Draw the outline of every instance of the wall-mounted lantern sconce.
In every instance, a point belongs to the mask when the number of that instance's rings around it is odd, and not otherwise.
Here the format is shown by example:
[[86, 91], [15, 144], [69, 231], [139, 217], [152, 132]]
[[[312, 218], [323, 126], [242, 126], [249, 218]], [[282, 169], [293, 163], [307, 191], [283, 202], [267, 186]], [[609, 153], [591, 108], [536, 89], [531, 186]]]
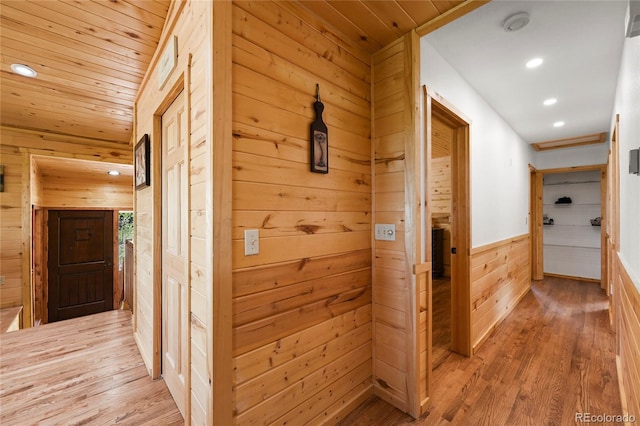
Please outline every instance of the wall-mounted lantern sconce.
[[632, 174], [640, 175], [640, 148], [638, 149], [630, 150], [629, 163], [629, 173]]

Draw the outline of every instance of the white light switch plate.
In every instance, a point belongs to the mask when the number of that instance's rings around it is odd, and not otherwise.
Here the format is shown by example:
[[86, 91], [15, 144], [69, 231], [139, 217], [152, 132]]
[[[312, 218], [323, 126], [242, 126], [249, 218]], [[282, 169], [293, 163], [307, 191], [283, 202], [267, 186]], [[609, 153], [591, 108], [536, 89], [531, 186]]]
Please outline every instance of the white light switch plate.
[[259, 252], [259, 232], [256, 228], [256, 230], [244, 230], [244, 234], [245, 256], [253, 255], [257, 255]]
[[395, 224], [375, 224], [375, 239], [378, 240], [395, 241], [396, 237]]

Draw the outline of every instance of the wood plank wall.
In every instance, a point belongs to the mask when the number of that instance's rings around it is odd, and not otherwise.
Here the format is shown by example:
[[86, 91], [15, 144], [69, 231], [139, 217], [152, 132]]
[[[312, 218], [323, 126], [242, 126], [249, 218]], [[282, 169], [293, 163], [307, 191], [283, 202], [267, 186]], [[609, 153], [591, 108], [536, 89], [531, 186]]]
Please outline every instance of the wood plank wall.
[[432, 142], [431, 181], [431, 207], [433, 228], [444, 228], [443, 249], [444, 277], [451, 277], [451, 219], [452, 211], [451, 148], [453, 141], [453, 136], [450, 127], [441, 125], [445, 123], [432, 116]]
[[5, 282], [0, 288], [0, 307], [23, 305], [23, 326], [28, 327], [33, 323], [30, 295], [31, 281], [29, 274], [31, 267], [29, 248], [31, 244], [31, 206], [42, 204], [44, 197], [44, 184], [37, 170], [32, 167], [32, 155], [78, 159], [124, 164], [132, 164], [132, 152], [122, 144], [106, 141], [88, 141], [82, 138], [33, 131], [2, 126], [0, 130], [2, 155], [1, 164], [5, 165], [5, 192], [0, 194], [0, 229], [1, 241], [0, 268], [5, 278]]
[[530, 289], [530, 251], [529, 234], [520, 236], [471, 249], [471, 338], [474, 353], [499, 322], [505, 318]]
[[[189, 410], [185, 414], [186, 420], [194, 424], [205, 424], [210, 415], [212, 373], [209, 366], [213, 345], [207, 334], [211, 323], [212, 254], [207, 242], [212, 240], [211, 165], [211, 127], [210, 123], [211, 103], [211, 48], [208, 35], [211, 30], [212, 14], [207, 1], [172, 2], [158, 48], [137, 98], [135, 124], [137, 141], [145, 133], [151, 135], [152, 167], [151, 186], [136, 192], [135, 282], [134, 335], [146, 365], [153, 377], [160, 375], [161, 259], [161, 168], [157, 165], [160, 160], [161, 140], [160, 117], [182, 89], [186, 90], [184, 99], [190, 128], [189, 137], [188, 174], [189, 188], [187, 192], [190, 225], [189, 250], [190, 276], [189, 280], [190, 316], [190, 369]], [[177, 36], [178, 63], [161, 90], [158, 88], [157, 59], [174, 35]]]
[[[370, 56], [348, 45], [303, 8], [282, 2], [234, 2], [233, 9], [233, 322], [234, 413], [237, 424], [317, 424], [338, 421], [371, 394], [371, 235]], [[314, 174], [309, 171], [309, 126], [312, 121], [316, 82], [319, 86], [329, 138], [329, 174]], [[243, 230], [259, 229], [259, 255], [243, 256]]]
[[[37, 162], [33, 156], [31, 159], [30, 183], [31, 199], [31, 204], [35, 206], [39, 207], [43, 205], [44, 193], [44, 189], [43, 176], [41, 172]], [[132, 204], [133, 198], [131, 195], [131, 200], [130, 204]], [[131, 193], [132, 196], [132, 190]]]
[[[413, 344], [417, 333], [414, 320], [417, 308], [412, 305], [418, 297], [415, 293], [416, 279], [411, 270], [415, 255], [412, 243], [406, 237], [412, 235], [412, 223], [406, 223], [412, 212], [405, 210], [408, 203], [412, 202], [410, 190], [414, 185], [407, 182], [412, 179], [408, 170], [412, 156], [406, 149], [415, 142], [411, 139], [411, 115], [412, 111], [410, 91], [411, 55], [410, 39], [405, 37], [376, 53], [373, 58], [374, 136], [374, 222], [396, 225], [396, 241], [374, 241], [373, 302], [374, 320], [374, 389], [376, 394], [403, 411], [416, 410], [410, 402], [417, 390], [409, 384], [415, 379], [415, 355], [417, 351]], [[426, 351], [426, 321], [420, 330], [425, 338], [419, 340], [424, 347], [419, 353]], [[426, 287], [422, 284], [423, 315], [426, 319]], [[420, 394], [420, 400], [428, 396]]]
[[444, 229], [443, 238], [443, 251], [444, 277], [451, 277], [451, 221], [452, 209], [451, 186], [451, 156], [443, 157], [433, 158], [431, 163], [432, 177], [431, 185], [432, 213], [432, 222], [434, 228], [440, 228]]
[[431, 207], [433, 228], [444, 228], [443, 241], [443, 251], [444, 277], [451, 277], [451, 227], [452, 203], [451, 154], [454, 141], [453, 133], [451, 127], [446, 124], [436, 116], [432, 116], [432, 149], [431, 172]]
[[42, 189], [42, 197], [39, 206], [41, 207], [66, 209], [71, 208], [127, 210], [133, 210], [133, 180], [124, 180], [117, 178], [111, 178], [106, 175], [104, 179], [85, 178], [80, 172], [74, 177], [57, 174], [53, 172], [41, 177]]
[[0, 288], [0, 308], [22, 306], [22, 289], [23, 285], [22, 266], [22, 215], [23, 211], [22, 192], [22, 155], [18, 146], [5, 146], [3, 133], [3, 144], [0, 148], [1, 158], [0, 162], [4, 167], [4, 192], [0, 193], [0, 267], [1, 273], [4, 277], [4, 282]]
[[618, 282], [614, 284], [616, 291], [614, 295], [616, 302], [616, 314], [618, 318], [617, 330], [618, 336], [618, 365], [623, 407], [626, 407], [626, 414], [635, 415], [636, 420], [640, 415], [640, 293], [631, 278], [617, 254], [614, 254], [617, 262], [616, 274], [613, 278]]

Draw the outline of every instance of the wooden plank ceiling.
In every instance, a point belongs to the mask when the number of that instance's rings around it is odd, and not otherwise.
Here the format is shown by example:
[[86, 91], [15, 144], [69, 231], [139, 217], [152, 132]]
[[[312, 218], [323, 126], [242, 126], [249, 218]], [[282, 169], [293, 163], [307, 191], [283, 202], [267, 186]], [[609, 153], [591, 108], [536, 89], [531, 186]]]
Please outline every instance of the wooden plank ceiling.
[[299, 4], [325, 21], [330, 23], [354, 44], [364, 48], [367, 52], [372, 54], [417, 27], [438, 17], [464, 2], [465, 1], [431, 0], [376, 0], [372, 1], [362, 0], [302, 0]]
[[[133, 183], [133, 165], [119, 164], [74, 159], [40, 156], [33, 156], [41, 175], [46, 178], [55, 177], [55, 178], [74, 179], [80, 181], [84, 180], [97, 181], [110, 181], [123, 182], [127, 180]], [[106, 173], [110, 171], [117, 171], [121, 174], [118, 176], [110, 176]]]
[[[1, 43], [1, 125], [77, 136], [129, 144], [132, 132], [134, 98], [157, 46], [169, 6], [170, 0], [148, 1], [119, 0], [105, 1], [3, 1], [0, 9]], [[26, 64], [38, 73], [36, 78], [24, 77], [11, 72], [12, 63]]]
[[[157, 46], [171, 0], [135, 0], [27, 1], [3, 1], [0, 10], [1, 76], [0, 125], [131, 144], [134, 99]], [[441, 15], [464, 1], [433, 0], [323, 1], [289, 2], [307, 11], [334, 27], [354, 45], [372, 54], [414, 28]], [[14, 63], [27, 64], [39, 73], [35, 79], [13, 74], [10, 66]]]

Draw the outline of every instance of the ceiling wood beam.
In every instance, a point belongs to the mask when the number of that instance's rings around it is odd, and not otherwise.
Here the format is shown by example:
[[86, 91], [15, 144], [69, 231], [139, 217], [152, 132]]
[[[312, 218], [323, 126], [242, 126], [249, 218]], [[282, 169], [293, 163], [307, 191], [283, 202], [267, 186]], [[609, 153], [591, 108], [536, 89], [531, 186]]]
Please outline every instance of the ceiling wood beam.
[[599, 133], [567, 138], [545, 141], [531, 144], [536, 151], [541, 151], [571, 147], [602, 143], [606, 141], [607, 137], [607, 132]]

